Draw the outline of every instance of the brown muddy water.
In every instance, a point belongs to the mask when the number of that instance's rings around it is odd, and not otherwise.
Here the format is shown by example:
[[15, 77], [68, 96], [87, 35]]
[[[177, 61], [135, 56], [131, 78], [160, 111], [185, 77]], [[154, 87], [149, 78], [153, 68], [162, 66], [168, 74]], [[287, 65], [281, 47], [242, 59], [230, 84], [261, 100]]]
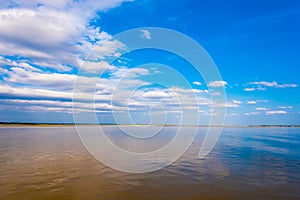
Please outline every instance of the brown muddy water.
[[[209, 200], [244, 199], [271, 200], [300, 199], [300, 129], [296, 128], [225, 128], [217, 144], [211, 153], [204, 160], [197, 157], [205, 129], [201, 128], [195, 141], [186, 153], [172, 165], [156, 172], [140, 174], [131, 174], [117, 171], [104, 165], [92, 157], [81, 143], [74, 127], [70, 126], [62, 127], [0, 127], [0, 200], [9, 200], [75, 199], [102, 200], [145, 200], [150, 199], [179, 200]], [[139, 147], [131, 144], [129, 140], [125, 139], [118, 128], [113, 126], [102, 127], [119, 145]], [[172, 133], [172, 127], [166, 127], [165, 133], [152, 144], [159, 145], [171, 138], [167, 135]]]

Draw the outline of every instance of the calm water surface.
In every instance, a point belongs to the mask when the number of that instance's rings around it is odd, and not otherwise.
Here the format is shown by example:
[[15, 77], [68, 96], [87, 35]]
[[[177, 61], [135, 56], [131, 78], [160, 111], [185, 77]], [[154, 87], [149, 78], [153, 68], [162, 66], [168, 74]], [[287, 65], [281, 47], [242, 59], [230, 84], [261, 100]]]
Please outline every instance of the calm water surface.
[[[90, 200], [97, 199], [101, 200], [168, 199], [210, 200], [217, 199], [256, 199], [260, 200], [269, 199], [300, 199], [300, 128], [239, 128], [225, 129], [217, 145], [207, 158], [198, 160], [197, 156], [206, 129], [200, 129], [195, 142], [183, 156], [171, 166], [159, 171], [145, 174], [129, 174], [116, 171], [105, 166], [97, 161], [85, 150], [78, 137], [74, 127], [0, 127], [0, 199], [6, 200], [13, 199], [19, 200], [40, 199], [86, 199]], [[129, 140], [116, 126], [106, 126], [105, 131], [114, 142], [123, 148], [133, 151], [149, 151], [165, 145], [172, 137], [174, 127], [167, 127], [153, 142], [139, 144], [134, 140]]]

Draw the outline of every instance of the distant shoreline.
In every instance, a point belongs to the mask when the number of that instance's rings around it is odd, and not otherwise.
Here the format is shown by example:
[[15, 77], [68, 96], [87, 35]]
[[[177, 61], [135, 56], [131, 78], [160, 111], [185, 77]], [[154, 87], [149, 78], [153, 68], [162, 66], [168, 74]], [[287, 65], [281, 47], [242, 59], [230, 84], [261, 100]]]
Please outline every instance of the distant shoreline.
[[[182, 127], [201, 127], [205, 128], [210, 127], [237, 128], [300, 128], [300, 125], [243, 125], [245, 126], [239, 125], [226, 125], [222, 126], [212, 125], [181, 125]], [[75, 126], [75, 123], [29, 123], [23, 122], [25, 123], [19, 122], [0, 122], [0, 127], [7, 126], [36, 126], [41, 127], [60, 126]], [[106, 126], [152, 126], [161, 126], [176, 127], [180, 126], [180, 125], [170, 124], [150, 124], [152, 125], [144, 124], [112, 124], [108, 123], [98, 124], [89, 124], [87, 123], [85, 124], [81, 123], [83, 124], [78, 124], [76, 125], [85, 126], [93, 126], [97, 125]]]

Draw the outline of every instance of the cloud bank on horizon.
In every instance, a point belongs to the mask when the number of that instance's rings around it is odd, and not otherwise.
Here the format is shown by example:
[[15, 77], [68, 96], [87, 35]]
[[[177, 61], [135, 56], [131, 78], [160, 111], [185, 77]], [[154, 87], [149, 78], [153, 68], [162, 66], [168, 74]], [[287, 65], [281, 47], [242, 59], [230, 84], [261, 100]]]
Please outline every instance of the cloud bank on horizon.
[[[116, 29], [120, 20], [129, 24], [127, 29], [143, 26], [165, 26], [164, 22], [153, 19], [153, 23], [149, 23], [149, 18], [142, 15], [135, 25], [135, 12], [148, 8], [157, 8], [157, 19], [161, 18], [157, 3], [145, 1], [117, 0], [110, 1], [100, 0], [79, 1], [71, 0], [48, 1], [44, 0], [13, 0], [15, 1], [0, 1], [0, 121], [47, 122], [72, 122], [73, 105], [76, 112], [96, 112], [100, 122], [107, 123], [114, 122], [112, 112], [129, 113], [137, 123], [149, 123], [149, 111], [154, 116], [161, 116], [164, 112], [168, 117], [167, 123], [180, 123], [181, 107], [193, 110], [197, 109], [201, 120], [198, 124], [207, 124], [218, 107], [224, 107], [228, 109], [227, 124], [297, 124], [300, 112], [299, 81], [291, 76], [280, 79], [274, 80], [282, 72], [274, 70], [257, 77], [249, 74], [248, 78], [240, 79], [237, 75], [228, 73], [236, 70], [231, 60], [228, 66], [222, 64], [223, 57], [216, 54], [213, 58], [220, 67], [224, 80], [217, 80], [206, 84], [201, 76], [196, 76], [186, 63], [173, 55], [160, 52], [147, 52], [124, 56], [111, 63], [104, 62], [106, 57], [118, 57], [120, 49], [125, 48], [123, 44], [113, 38], [113, 33], [127, 30]], [[195, 27], [195, 21], [184, 18], [175, 5], [164, 14], [175, 17], [166, 19], [169, 23], [169, 28], [180, 30], [181, 26], [177, 24], [172, 25], [171, 20], [184, 20], [185, 26], [194, 27], [193, 31], [186, 29], [185, 33], [191, 36], [204, 33]], [[155, 64], [145, 67], [141, 65], [153, 60], [163, 61], [184, 75], [192, 88], [188, 88], [177, 82], [172, 76]], [[80, 88], [81, 98], [72, 103], [74, 82], [79, 79], [77, 73], [84, 62], [84, 68], [80, 78], [83, 84]], [[223, 104], [214, 104], [211, 100], [211, 95], [220, 95], [215, 90], [225, 86], [227, 94], [227, 102]], [[190, 12], [195, 14], [195, 9], [200, 6], [198, 1], [181, 2]], [[207, 40], [206, 47], [214, 46], [213, 40], [220, 36], [212, 35], [211, 38], [196, 38], [200, 43]], [[166, 87], [153, 84], [156, 79], [165, 79], [170, 79]], [[91, 105], [85, 102], [86, 96], [91, 93], [95, 96], [95, 103]], [[141, 37], [151, 41], [151, 33], [146, 29], [141, 31]], [[257, 62], [257, 68], [245, 67], [243, 77], [250, 70], [254, 71], [262, 68], [261, 63]], [[295, 71], [295, 67], [282, 66], [282, 70], [286, 71], [290, 69]], [[96, 57], [90, 54], [97, 47]], [[229, 34], [227, 29], [221, 35]], [[172, 1], [166, 1], [168, 5], [172, 5]], [[96, 90], [91, 85], [96, 82]], [[103, 76], [99, 78], [98, 75], [104, 72]], [[134, 10], [131, 17], [128, 13]], [[257, 21], [259, 16], [253, 16]], [[240, 60], [241, 65], [246, 60]], [[119, 90], [116, 96], [116, 86]], [[253, 23], [262, 23], [252, 21], [249, 26]], [[213, 30], [208, 26], [207, 31]], [[91, 59], [86, 61], [87, 55]], [[299, 40], [293, 42], [299, 44]], [[242, 47], [247, 51], [248, 47]], [[133, 56], [136, 55], [138, 62]]]

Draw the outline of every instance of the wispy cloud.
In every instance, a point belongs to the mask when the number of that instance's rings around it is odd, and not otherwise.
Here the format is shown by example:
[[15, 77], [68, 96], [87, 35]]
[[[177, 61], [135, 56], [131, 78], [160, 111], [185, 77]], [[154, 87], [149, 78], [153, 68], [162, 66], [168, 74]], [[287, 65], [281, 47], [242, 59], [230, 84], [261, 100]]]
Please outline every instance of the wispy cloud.
[[207, 85], [210, 87], [225, 87], [228, 83], [224, 81], [214, 81], [212, 82], [211, 82]]
[[[38, 111], [65, 112], [70, 113], [70, 105], [73, 100], [74, 104], [75, 111], [92, 112], [95, 108], [97, 112], [122, 111], [134, 110], [141, 111], [146, 110], [155, 105], [159, 106], [163, 105], [168, 112], [176, 112], [183, 108], [192, 110], [199, 109], [200, 105], [208, 110], [211, 103], [208, 90], [192, 89], [188, 89], [174, 86], [169, 88], [158, 88], [154, 87], [148, 88], [139, 88], [139, 86], [152, 84], [150, 82], [142, 81], [141, 78], [149, 75], [150, 70], [142, 68], [131, 68], [121, 67], [115, 68], [111, 73], [107, 74], [110, 77], [105, 78], [78, 76], [73, 74], [49, 73], [16, 67], [12, 67], [5, 71], [6, 75], [6, 85], [0, 85], [0, 96], [1, 102], [5, 103], [6, 107], [12, 110], [19, 109], [25, 105], [29, 105], [25, 110]], [[81, 81], [80, 90], [76, 93], [76, 97], [73, 99], [73, 88], [74, 82], [79, 79]], [[81, 102], [87, 102], [91, 93], [95, 101], [95, 105], [89, 103], [85, 105]], [[43, 106], [46, 108], [41, 108]]]
[[256, 111], [267, 111], [269, 109], [267, 108], [255, 108]]
[[244, 91], [251, 92], [251, 91], [255, 91], [257, 89], [253, 88], [245, 88]]
[[228, 102], [220, 104], [212, 104], [212, 107], [216, 107], [231, 108], [240, 108], [243, 103], [242, 101], [234, 100], [232, 102]]
[[287, 114], [287, 112], [282, 110], [277, 110], [279, 111], [268, 111], [264, 113], [267, 115], [274, 115], [283, 114]]
[[142, 37], [147, 39], [151, 39], [151, 33], [147, 30], [141, 30], [142, 34]]
[[258, 103], [255, 101], [247, 101], [247, 104], [252, 105], [254, 105]]
[[245, 113], [245, 115], [249, 116], [258, 115], [261, 113], [259, 112], [256, 111], [256, 112]]
[[294, 107], [290, 106], [280, 106], [277, 108], [282, 109], [292, 109]]
[[243, 104], [243, 102], [238, 100], [233, 100], [233, 103], [236, 104]]
[[261, 82], [252, 82], [248, 84], [253, 85], [255, 85], [259, 87], [255, 89], [260, 90], [265, 90], [264, 86], [265, 87], [281, 88], [295, 88], [299, 86], [296, 84], [279, 84], [275, 81], [271, 82], [263, 81], [259, 81]]
[[203, 84], [201, 82], [195, 81], [192, 83], [195, 85], [201, 86]]

